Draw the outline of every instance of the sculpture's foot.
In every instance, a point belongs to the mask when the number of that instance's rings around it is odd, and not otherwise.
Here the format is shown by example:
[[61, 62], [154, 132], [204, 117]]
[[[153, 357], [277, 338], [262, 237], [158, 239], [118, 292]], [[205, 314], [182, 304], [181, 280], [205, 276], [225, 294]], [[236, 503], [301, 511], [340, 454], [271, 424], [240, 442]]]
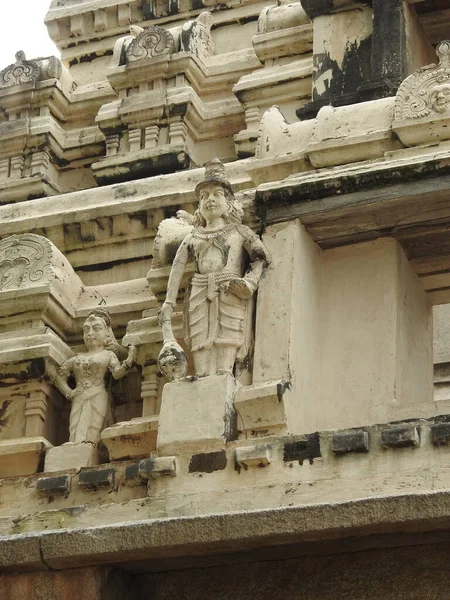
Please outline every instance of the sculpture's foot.
[[194, 382], [198, 380], [198, 379], [203, 376], [197, 374], [195, 375], [187, 376], [181, 379], [180, 381]]
[[232, 370], [223, 369], [219, 369], [218, 371], [217, 369], [216, 375], [220, 375], [227, 374], [233, 375]]

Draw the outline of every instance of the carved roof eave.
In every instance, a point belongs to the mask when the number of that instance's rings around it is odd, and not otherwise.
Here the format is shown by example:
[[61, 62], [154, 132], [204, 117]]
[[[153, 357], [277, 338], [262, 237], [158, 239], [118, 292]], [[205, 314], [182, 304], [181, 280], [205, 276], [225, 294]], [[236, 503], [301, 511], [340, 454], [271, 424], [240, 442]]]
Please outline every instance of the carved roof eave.
[[[97, 122], [102, 131], [108, 133], [125, 128], [137, 128], [159, 123], [164, 117], [169, 123], [172, 118], [179, 118], [181, 112], [175, 107], [183, 107], [183, 113], [182, 117], [187, 126], [192, 137], [196, 140], [209, 139], [231, 135], [244, 126], [244, 118], [242, 106], [236, 98], [230, 97], [212, 102], [205, 102], [196, 93], [194, 89], [188, 86], [176, 88], [169, 88], [164, 94], [162, 91], [148, 92], [129, 97], [111, 107], [104, 114], [98, 113]], [[226, 116], [226, 127], [223, 125]]]
[[206, 67], [203, 61], [190, 52], [183, 51], [170, 55], [164, 55], [145, 59], [118, 66], [112, 66], [107, 69], [107, 78], [112, 87], [117, 91], [160, 79], [166, 79], [182, 73], [191, 76], [197, 75], [196, 79], [203, 81], [206, 77]]
[[223, 56], [213, 56], [203, 60], [190, 52], [182, 51], [157, 61], [154, 57], [125, 65], [108, 67], [107, 78], [112, 87], [118, 92], [160, 78], [168, 79], [178, 74], [185, 74], [193, 88], [200, 95], [224, 91], [230, 88], [242, 77], [263, 66], [252, 48], [226, 53], [226, 61]]

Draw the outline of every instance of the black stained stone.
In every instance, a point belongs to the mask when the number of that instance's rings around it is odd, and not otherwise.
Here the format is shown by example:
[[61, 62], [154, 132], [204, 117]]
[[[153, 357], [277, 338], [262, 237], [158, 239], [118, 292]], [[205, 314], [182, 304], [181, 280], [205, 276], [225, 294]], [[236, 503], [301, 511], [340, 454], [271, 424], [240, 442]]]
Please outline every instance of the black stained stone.
[[223, 450], [218, 452], [206, 453], [202, 453], [194, 455], [191, 458], [189, 466], [189, 472], [192, 473], [196, 472], [203, 473], [212, 473], [212, 472], [225, 469], [227, 465], [227, 461], [226, 452]]

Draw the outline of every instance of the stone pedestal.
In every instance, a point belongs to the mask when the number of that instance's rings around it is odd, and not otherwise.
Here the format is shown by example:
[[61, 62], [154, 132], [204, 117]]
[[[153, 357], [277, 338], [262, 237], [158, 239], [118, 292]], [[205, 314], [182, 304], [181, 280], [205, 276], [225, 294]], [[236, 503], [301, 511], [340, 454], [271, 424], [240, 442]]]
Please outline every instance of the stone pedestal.
[[159, 455], [176, 454], [181, 445], [184, 449], [201, 447], [202, 450], [220, 448], [227, 441], [235, 439], [236, 435], [236, 417], [233, 402], [236, 385], [235, 378], [228, 374], [203, 377], [194, 381], [178, 381], [166, 384], [163, 390], [163, 394], [159, 422], [157, 449]]
[[54, 472], [63, 470], [93, 466], [99, 464], [100, 460], [98, 449], [96, 445], [88, 442], [84, 443], [76, 443], [68, 442], [60, 446], [49, 449], [46, 454], [44, 468], [44, 472]]
[[0, 477], [16, 477], [32, 475], [37, 472], [44, 453], [46, 449], [51, 448], [50, 442], [42, 437], [23, 437], [9, 440], [0, 441]]

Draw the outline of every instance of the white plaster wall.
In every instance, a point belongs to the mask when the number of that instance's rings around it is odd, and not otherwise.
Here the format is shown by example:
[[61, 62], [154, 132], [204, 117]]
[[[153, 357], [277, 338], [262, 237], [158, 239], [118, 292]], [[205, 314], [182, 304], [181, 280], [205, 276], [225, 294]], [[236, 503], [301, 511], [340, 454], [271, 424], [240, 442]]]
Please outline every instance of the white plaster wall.
[[433, 307], [433, 343], [434, 363], [450, 362], [450, 304], [444, 304]]
[[334, 429], [386, 421], [389, 406], [395, 397], [396, 353], [396, 261], [395, 240], [380, 240], [331, 250], [324, 252], [321, 293], [321, 344], [322, 348], [320, 386], [319, 429]]
[[321, 250], [312, 240], [298, 220], [269, 227], [262, 239], [272, 255], [272, 263], [261, 281], [258, 296], [254, 372], [254, 382], [282, 379], [291, 382], [292, 389], [284, 394], [284, 399], [289, 432], [305, 432], [305, 422], [314, 422], [317, 407], [310, 401], [317, 393], [317, 383], [319, 376], [319, 321], [320, 261]]
[[411, 267], [401, 247], [397, 246], [398, 289], [397, 308], [397, 348], [396, 403], [392, 410], [392, 418], [430, 416], [433, 412], [433, 340], [432, 307], [427, 295], [419, 279]]

